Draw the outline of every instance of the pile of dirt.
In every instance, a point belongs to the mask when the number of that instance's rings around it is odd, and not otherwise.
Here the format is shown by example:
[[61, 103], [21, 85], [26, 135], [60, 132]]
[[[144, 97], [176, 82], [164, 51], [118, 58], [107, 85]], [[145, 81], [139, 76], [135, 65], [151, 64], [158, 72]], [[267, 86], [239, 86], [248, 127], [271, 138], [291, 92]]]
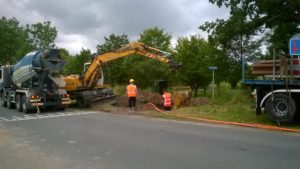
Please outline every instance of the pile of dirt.
[[150, 102], [156, 105], [160, 105], [162, 100], [162, 96], [158, 93], [154, 93], [141, 90], [140, 92], [139, 90], [138, 102], [141, 103], [146, 103]]
[[[143, 105], [149, 102], [150, 102], [156, 105], [160, 105], [162, 98], [160, 94], [158, 93], [153, 93], [141, 90], [140, 90], [137, 98], [137, 102], [139, 105]], [[116, 99], [116, 103], [114, 104], [115, 106], [128, 107], [128, 98], [125, 96], [117, 96]]]
[[[204, 105], [209, 103], [209, 99], [205, 97], [193, 98], [191, 98], [191, 93], [187, 92], [175, 92], [172, 97], [174, 105], [174, 109], [187, 106], [195, 106]], [[94, 104], [91, 109], [99, 110], [112, 113], [119, 113], [123, 114], [127, 112], [128, 114], [129, 110], [128, 105], [128, 100], [127, 96], [121, 95], [117, 95], [115, 99], [115, 101], [113, 105], [100, 103], [98, 104]], [[136, 112], [140, 112], [141, 111], [146, 110], [144, 105], [149, 102], [155, 104], [158, 108], [162, 108], [161, 101], [162, 103], [162, 97], [159, 93], [155, 93], [142, 90], [139, 90], [138, 96], [137, 99]]]
[[[202, 105], [209, 104], [209, 98], [205, 97], [191, 98], [191, 94], [188, 95], [184, 93], [177, 93], [177, 91], [173, 97], [174, 107], [178, 108], [183, 106], [198, 106]], [[149, 102], [159, 107], [161, 106], [162, 96], [158, 93], [149, 92], [142, 90], [140, 90], [137, 99], [137, 103], [140, 108], [144, 107], [142, 106]], [[120, 95], [116, 97], [116, 101], [114, 105], [114, 106], [123, 107], [128, 107], [128, 98], [125, 96], [120, 96]]]
[[121, 95], [117, 95], [113, 103], [109, 103], [103, 104], [103, 102], [96, 104], [91, 105], [91, 109], [94, 110], [98, 110], [106, 112], [108, 112], [116, 114], [138, 114], [147, 109], [143, 106], [147, 103], [150, 102], [161, 108], [159, 105], [160, 105], [162, 98], [160, 94], [158, 93], [154, 93], [141, 90], [140, 89], [138, 95], [137, 100], [136, 107], [134, 112], [130, 112], [130, 110], [128, 107], [128, 100], [127, 96]]
[[116, 95], [115, 103], [113, 104], [114, 106], [127, 107], [128, 105], [128, 100], [126, 96], [122, 96], [118, 95], [117, 97]]
[[191, 91], [187, 90], [183, 91], [175, 91], [173, 95], [173, 98], [174, 108], [177, 109], [181, 107], [189, 105], [192, 97], [192, 95]]

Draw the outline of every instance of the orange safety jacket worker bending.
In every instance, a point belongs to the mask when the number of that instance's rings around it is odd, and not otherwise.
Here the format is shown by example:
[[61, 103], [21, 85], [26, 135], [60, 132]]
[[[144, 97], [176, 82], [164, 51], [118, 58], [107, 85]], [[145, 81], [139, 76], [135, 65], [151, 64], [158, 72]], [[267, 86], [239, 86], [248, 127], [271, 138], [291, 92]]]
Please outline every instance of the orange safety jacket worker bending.
[[132, 84], [131, 84], [127, 86], [127, 96], [130, 97], [136, 97], [137, 95], [137, 89], [136, 85]]
[[163, 94], [164, 102], [164, 106], [166, 107], [170, 107], [172, 103], [171, 102], [171, 94], [169, 93], [165, 93]]

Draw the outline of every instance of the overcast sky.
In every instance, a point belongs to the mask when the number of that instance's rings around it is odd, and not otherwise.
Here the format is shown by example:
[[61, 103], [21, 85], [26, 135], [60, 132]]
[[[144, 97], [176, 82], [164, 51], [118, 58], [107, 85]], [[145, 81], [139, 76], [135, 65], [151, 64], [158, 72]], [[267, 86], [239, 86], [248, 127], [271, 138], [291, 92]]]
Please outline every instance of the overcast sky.
[[207, 36], [197, 28], [206, 21], [211, 21], [217, 18], [226, 18], [230, 15], [227, 9], [221, 9], [216, 6], [209, 3], [208, 0], [118, 0], [0, 0], [0, 16], [4, 16], [8, 18], [16, 17], [22, 25], [31, 24], [38, 22], [49, 21], [57, 28], [58, 35], [55, 41], [56, 45], [67, 49], [73, 54], [78, 53], [82, 48], [89, 49], [94, 53], [96, 49], [96, 45], [104, 43], [104, 36], [108, 36], [113, 33], [117, 35], [127, 34], [130, 41], [135, 41], [145, 29], [151, 28], [156, 26], [163, 29], [172, 35], [174, 43], [178, 37], [186, 37], [192, 34], [199, 34], [204, 37]]

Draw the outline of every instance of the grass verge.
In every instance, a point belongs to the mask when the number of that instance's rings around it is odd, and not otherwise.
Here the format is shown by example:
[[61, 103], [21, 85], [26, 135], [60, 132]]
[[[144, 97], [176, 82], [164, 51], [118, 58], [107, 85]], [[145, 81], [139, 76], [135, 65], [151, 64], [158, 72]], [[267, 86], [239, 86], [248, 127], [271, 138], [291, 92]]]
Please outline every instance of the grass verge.
[[[144, 115], [154, 117], [169, 119], [186, 120], [190, 120], [187, 118], [180, 118], [173, 116], [175, 115], [184, 116], [194, 118], [203, 118], [213, 120], [217, 120], [229, 122], [234, 122], [254, 124], [261, 124], [265, 125], [278, 126], [278, 124], [269, 119], [267, 115], [263, 114], [259, 116], [256, 116], [254, 106], [254, 99], [250, 95], [251, 91], [247, 89], [230, 89], [225, 85], [220, 87], [222, 91], [221, 96], [220, 94], [216, 96], [214, 101], [210, 101], [210, 103], [205, 105], [181, 108], [173, 111], [167, 114], [163, 114], [155, 111], [149, 111], [143, 112]], [[298, 119], [292, 123], [283, 123], [279, 126], [292, 129], [300, 129], [300, 123]], [[209, 95], [205, 95], [209, 97]]]

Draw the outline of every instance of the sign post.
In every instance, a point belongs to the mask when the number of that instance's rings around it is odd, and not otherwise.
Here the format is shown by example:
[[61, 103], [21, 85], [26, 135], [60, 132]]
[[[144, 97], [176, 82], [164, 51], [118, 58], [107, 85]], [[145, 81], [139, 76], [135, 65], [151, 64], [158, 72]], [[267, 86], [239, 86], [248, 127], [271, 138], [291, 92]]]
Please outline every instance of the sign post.
[[212, 70], [212, 100], [214, 100], [214, 71], [217, 70], [217, 66], [211, 66], [210, 65], [209, 70]]

